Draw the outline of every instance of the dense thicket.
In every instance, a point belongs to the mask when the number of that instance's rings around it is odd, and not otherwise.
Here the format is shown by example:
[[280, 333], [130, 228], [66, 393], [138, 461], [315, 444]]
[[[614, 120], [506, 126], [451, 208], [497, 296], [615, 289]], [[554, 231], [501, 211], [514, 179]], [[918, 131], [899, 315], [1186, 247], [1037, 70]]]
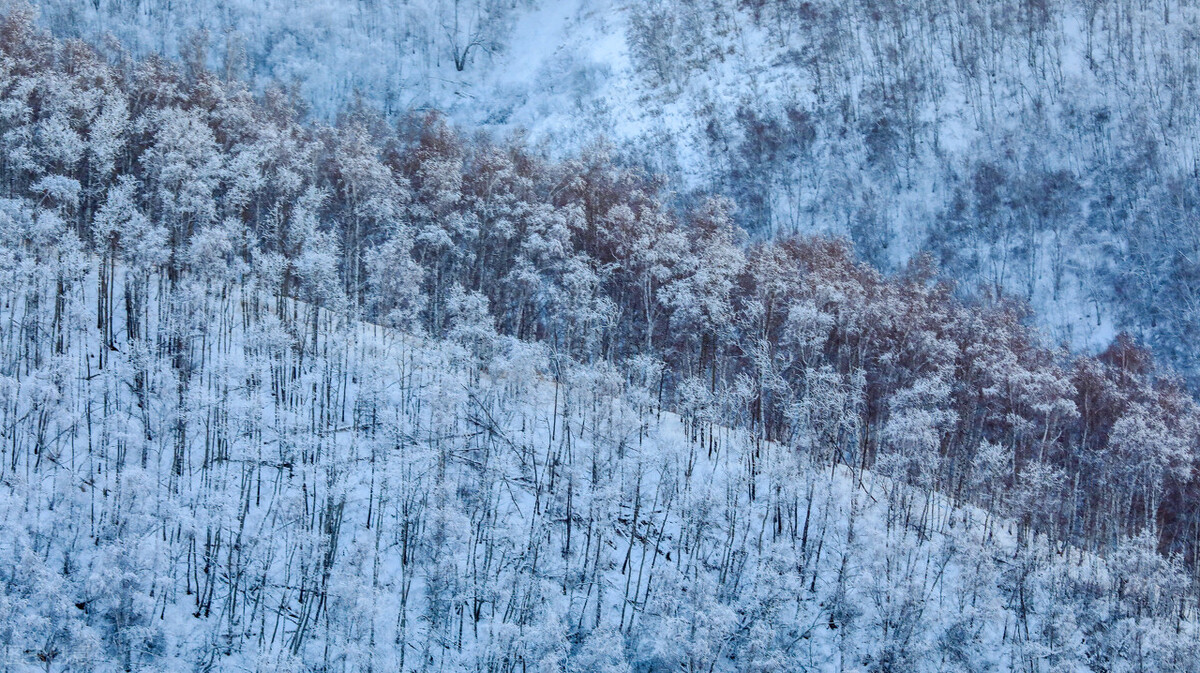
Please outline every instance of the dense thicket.
[[[263, 657], [246, 665], [524, 670], [586, 655], [596, 668], [772, 670], [812, 665], [979, 670], [971, 649], [987, 646], [1012, 670], [1045, 670], [1071, 662], [1118, 670], [1195, 670], [1189, 643], [1200, 547], [1196, 465], [1200, 413], [1180, 382], [1125, 336], [1096, 358], [1050, 350], [1026, 324], [1023, 306], [999, 297], [964, 305], [923, 257], [893, 277], [872, 270], [841, 239], [791, 238], [745, 246], [732, 202], [712, 197], [681, 213], [665, 206], [662, 183], [614, 163], [599, 145], [568, 161], [548, 161], [514, 142], [462, 137], [434, 113], [390, 123], [352, 107], [333, 126], [305, 122], [284, 90], [253, 96], [240, 81], [207, 71], [202, 61], [104, 60], [82, 42], [51, 40], [18, 8], [0, 21], [0, 221], [4, 305], [0, 477], [6, 526], [23, 521], [16, 540], [0, 542], [6, 662], [41, 661], [48, 670], [104, 642], [125, 669], [169, 658]], [[863, 553], [856, 516], [886, 520], [887, 535]], [[939, 606], [968, 620], [949, 624], [921, 612], [935, 598], [991, 607]], [[676, 446], [660, 418], [678, 412], [686, 432]], [[976, 592], [944, 596], [939, 577], [951, 567], [955, 585]], [[359, 327], [358, 317], [429, 341]], [[997, 518], [1014, 523], [1011, 544], [998, 542]], [[204, 628], [177, 625], [187, 603]], [[692, 475], [718, 464], [709, 483]]]

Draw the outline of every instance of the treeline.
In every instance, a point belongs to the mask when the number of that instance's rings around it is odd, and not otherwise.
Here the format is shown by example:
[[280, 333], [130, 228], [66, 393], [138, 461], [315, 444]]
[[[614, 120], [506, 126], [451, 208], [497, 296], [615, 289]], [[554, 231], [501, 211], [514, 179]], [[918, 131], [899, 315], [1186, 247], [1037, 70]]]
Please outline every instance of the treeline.
[[[832, 463], [877, 469], [1017, 518], [1025, 531], [1104, 553], [1128, 537], [1150, 531], [1164, 555], [1182, 555], [1194, 568], [1200, 533], [1195, 466], [1200, 414], [1177, 378], [1155, 368], [1149, 354], [1122, 336], [1099, 357], [1079, 357], [1049, 349], [1026, 324], [1022, 306], [1001, 298], [963, 305], [923, 257], [895, 276], [884, 276], [856, 259], [849, 245], [836, 239], [798, 238], [744, 246], [732, 203], [714, 198], [684, 213], [663, 206], [664, 184], [611, 162], [602, 146], [560, 163], [533, 155], [519, 143], [463, 137], [434, 114], [413, 115], [392, 126], [363, 109], [349, 109], [334, 126], [303, 122], [299, 104], [280, 89], [256, 98], [239, 82], [205, 70], [202, 59], [176, 64], [159, 58], [107, 62], [80, 41], [57, 42], [36, 29], [28, 12], [17, 8], [0, 25], [3, 157], [0, 169], [7, 195], [37, 210], [36, 222], [58, 218], [99, 261], [95, 322], [104, 335], [97, 366], [124, 340], [145, 332], [146, 298], [155, 282], [177, 283], [185, 275], [264, 278], [278, 295], [438, 337], [467, 334], [485, 352], [494, 333], [546, 344], [559, 359], [612, 363], [657, 391], [653, 406], [680, 410], [701, 434], [718, 425], [750, 428], [761, 441], [781, 442]], [[191, 366], [186, 333], [166, 343], [185, 385]], [[130, 318], [124, 335], [112, 329], [117, 303]], [[68, 291], [68, 277], [59, 275], [59, 297]], [[51, 323], [51, 339], [66, 339]]]
[[[889, 272], [903, 266], [918, 250], [928, 250], [963, 292], [990, 285], [1029, 301], [1055, 339], [1098, 350], [1117, 330], [1129, 331], [1200, 390], [1200, 374], [1191, 335], [1200, 328], [1200, 240], [1192, 223], [1200, 216], [1198, 99], [1200, 46], [1193, 33], [1200, 12], [1190, 0], [995, 0], [863, 2], [832, 0], [591, 0], [571, 6], [568, 20], [531, 2], [483, 0], [377, 0], [292, 7], [289, 2], [39, 1], [42, 22], [59, 36], [85, 36], [98, 43], [112, 31], [136, 54], [195, 52], [197, 43], [214, 45], [206, 62], [224, 72], [293, 83], [316, 115], [330, 119], [345, 101], [358, 94], [391, 117], [411, 106], [450, 109], [454, 118], [506, 129], [517, 119], [536, 126], [532, 135], [571, 147], [598, 132], [622, 133], [614, 142], [626, 153], [681, 185], [730, 196], [739, 206], [739, 223], [757, 237], [822, 232], [848, 236], [862, 258]], [[526, 50], [514, 27], [550, 19], [550, 35], [574, 35], [538, 64], [538, 50]], [[613, 51], [578, 46], [599, 37], [620, 46]]]

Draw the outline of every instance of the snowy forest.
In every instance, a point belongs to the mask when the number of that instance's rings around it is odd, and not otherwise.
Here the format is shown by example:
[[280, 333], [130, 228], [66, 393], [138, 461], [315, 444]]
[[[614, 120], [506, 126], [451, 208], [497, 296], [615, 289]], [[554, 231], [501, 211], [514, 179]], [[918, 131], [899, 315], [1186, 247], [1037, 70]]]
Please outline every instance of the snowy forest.
[[1036, 309], [1034, 320], [1054, 342], [1097, 353], [1125, 330], [1199, 387], [1200, 369], [1192, 343], [1200, 328], [1200, 189], [1200, 5], [1190, 0], [295, 0], [38, 0], [41, 22], [60, 37], [80, 37], [99, 47], [118, 42], [135, 57], [193, 52], [196, 36], [204, 35], [209, 69], [243, 76], [258, 95], [277, 83], [294, 90], [312, 115], [330, 122], [358, 97], [389, 118], [414, 109], [437, 109], [462, 129], [526, 133], [530, 142], [560, 159], [577, 155], [599, 135], [609, 140], [622, 162], [668, 178], [676, 199], [721, 193], [738, 203], [738, 222], [756, 241], [782, 235], [822, 233], [853, 240], [858, 255], [883, 271], [896, 272], [923, 251], [931, 253], [964, 295], [989, 287], [1026, 300]]
[[[1133, 129], [1126, 117], [1077, 136], [1109, 166], [1141, 162], [1134, 178], [1093, 165], [1072, 174], [1031, 130], [1025, 147], [924, 148], [922, 113], [884, 134], [838, 91], [852, 82], [903, 77], [908, 52], [888, 53], [877, 72], [828, 70], [838, 59], [796, 55], [846, 121], [841, 141], [824, 115], [791, 108], [784, 128], [732, 100], [714, 101], [713, 115], [745, 125], [726, 153], [672, 168], [649, 138], [473, 123], [452, 105], [390, 100], [367, 80], [328, 100], [229, 33], [219, 40], [151, 2], [0, 2], [0, 671], [594, 671], [608, 673], [781, 671], [1111, 673], [1200, 671], [1200, 427], [1188, 299], [1198, 290], [1194, 165], [1176, 162], [1195, 148], [1195, 110], [1176, 109], [1173, 130], [1131, 157], [1113, 129]], [[745, 17], [786, 45], [812, 45], [797, 26], [820, 26], [833, 6], [746, 0], [624, 7], [632, 65], [677, 97], [722, 59], [671, 40], [720, 27], [709, 12]], [[423, 25], [425, 67], [466, 74], [500, 61], [523, 16], [553, 10], [553, 2], [450, 2], [350, 3], [384, 32], [365, 31], [361, 54]], [[1002, 34], [1028, 32], [1019, 71], [1063, 64], [1048, 18], [1082, 10], [1113, 31], [1154, 24], [1189, 45], [1199, 40], [1194, 7], [1171, 0], [1062, 8], [1033, 0], [972, 53], [1009, 68]], [[1077, 24], [1098, 64], [1129, 58], [1132, 85], [1181, 95], [1200, 74], [1149, 54], [1151, 31], [1116, 40]], [[903, 236], [880, 219], [780, 227], [779, 210], [790, 203], [814, 219], [892, 200], [914, 222]], [[932, 171], [924, 161], [977, 150], [966, 179]], [[897, 29], [905, 49], [938, 51], [913, 24], [868, 17]], [[1055, 296], [1074, 313], [1046, 318], [1056, 267], [1076, 289]], [[1108, 325], [1080, 343], [1053, 328], [1086, 318]], [[926, 221], [916, 225], [913, 186], [933, 182]], [[984, 88], [994, 107], [978, 123], [1005, 126], [1001, 89]], [[333, 30], [310, 53], [331, 69], [320, 48], [352, 51]], [[896, 3], [877, 10], [911, 18], [934, 3]], [[867, 166], [836, 148], [855, 141], [864, 128]], [[989, 7], [967, 2], [945, 8], [951, 18]], [[1026, 182], [1035, 158], [1049, 183]], [[837, 15], [856, 26], [868, 4]], [[1025, 104], [1051, 89], [1032, 79]], [[841, 155], [845, 180], [824, 173]]]

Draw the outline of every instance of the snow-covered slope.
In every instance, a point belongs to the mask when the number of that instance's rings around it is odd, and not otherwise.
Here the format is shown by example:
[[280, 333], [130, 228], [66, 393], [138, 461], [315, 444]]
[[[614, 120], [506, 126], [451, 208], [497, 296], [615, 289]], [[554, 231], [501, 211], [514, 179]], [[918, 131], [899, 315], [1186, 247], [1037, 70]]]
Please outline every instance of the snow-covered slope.
[[[1195, 671], [1200, 411], [1171, 371], [1126, 337], [1093, 358], [1050, 349], [1024, 323], [1024, 308], [1001, 300], [961, 303], [924, 260], [889, 278], [861, 263], [843, 242], [817, 236], [743, 246], [720, 198], [673, 210], [660, 184], [613, 162], [604, 147], [552, 162], [515, 143], [459, 136], [432, 113], [391, 126], [357, 108], [333, 126], [308, 121], [277, 91], [256, 100], [240, 81], [206, 70], [195, 41], [181, 64], [103, 58], [81, 43], [47, 38], [20, 7], [0, 19], [0, 284], [0, 662], [10, 670], [546, 670]], [[654, 3], [605, 12], [626, 22], [625, 44], [574, 45], [596, 63], [625, 59], [662, 82], [594, 72], [614, 115], [577, 113], [584, 122], [629, 124], [633, 135], [698, 127], [713, 144], [686, 143], [753, 217], [777, 212], [772, 189], [791, 186], [853, 211], [870, 189], [932, 184], [911, 155], [896, 155], [897, 127], [849, 115], [845, 135], [805, 132], [817, 117], [796, 106], [772, 120], [761, 106], [714, 106], [705, 126], [684, 112], [710, 70], [713, 87], [732, 87], [753, 60], [710, 51], [713, 36], [737, 36], [753, 55], [789, 34], [766, 10], [749, 30], [713, 14], [722, 6]], [[1077, 262], [1070, 175], [982, 162], [942, 221], [963, 243], [949, 267], [1039, 283], [1035, 240]], [[455, 74], [524, 49], [531, 67], [489, 74], [494, 85], [553, 87], [563, 78], [546, 69], [574, 29], [540, 38], [539, 25], [602, 25], [586, 8], [499, 5], [488, 16], [524, 37], [504, 51], [466, 15], [446, 37]], [[372, 37], [404, 24], [369, 20], [381, 6], [418, 13], [424, 5], [366, 5], [330, 17], [220, 5], [308, 26], [311, 54], [368, 53]], [[1188, 212], [1185, 187], [1152, 204], [1135, 184], [1113, 198], [1161, 237], [1163, 216]], [[1154, 286], [1164, 310], [1190, 286], [1185, 257], [1153, 257], [1137, 257], [1175, 284]], [[509, 115], [548, 99], [545, 117], [570, 130], [572, 86], [513, 105]], [[146, 16], [128, 25], [171, 37], [152, 4], [99, 6]], [[881, 198], [843, 224], [859, 226], [899, 202]], [[341, 22], [365, 43], [353, 51], [320, 21]], [[480, 74], [424, 79], [444, 93]], [[358, 321], [361, 316], [434, 335], [427, 339]], [[760, 182], [750, 167], [800, 171]], [[717, 117], [728, 112], [745, 133], [725, 135]]]
[[[935, 493], [827, 462], [799, 447], [783, 446], [658, 408], [649, 389], [603, 365], [585, 366], [553, 357], [540, 346], [461, 333], [458, 341], [426, 341], [265, 293], [257, 277], [186, 276], [172, 290], [168, 280], [117, 267], [111, 292], [147, 291], [148, 303], [132, 329], [119, 300], [113, 313], [115, 333], [137, 335], [105, 345], [90, 309], [98, 303], [95, 261], [77, 256], [78, 277], [57, 306], [40, 294], [38, 268], [8, 268], [1, 340], [4, 438], [0, 467], [0, 660], [7, 670], [360, 670], [1057, 671], [1114, 665], [1119, 670], [1196, 671], [1196, 624], [1185, 577], [1144, 538], [1127, 543], [1105, 560], [1013, 533], [1013, 524], [978, 507], [958, 507]], [[43, 329], [59, 338], [32, 339]]]

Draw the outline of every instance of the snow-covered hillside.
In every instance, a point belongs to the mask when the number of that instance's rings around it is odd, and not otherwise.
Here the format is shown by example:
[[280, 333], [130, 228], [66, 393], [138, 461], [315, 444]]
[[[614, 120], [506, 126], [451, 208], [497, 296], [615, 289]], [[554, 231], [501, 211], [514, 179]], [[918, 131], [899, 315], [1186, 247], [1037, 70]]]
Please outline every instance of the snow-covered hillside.
[[[828, 462], [811, 453], [657, 408], [653, 392], [604, 365], [585, 366], [554, 358], [544, 347], [503, 339], [484, 344], [466, 331], [448, 341], [426, 341], [273, 296], [257, 277], [188, 277], [177, 285], [118, 266], [111, 292], [120, 298], [132, 282], [150, 290], [135, 338], [104, 346], [94, 322], [96, 259], [76, 257], [78, 279], [59, 305], [38, 300], [36, 268], [6, 266], [5, 324], [25, 327], [3, 331], [5, 445], [0, 470], [0, 658], [6, 670], [157, 670], [924, 671], [1195, 670], [1197, 627], [1186, 575], [1156, 554], [1150, 539], [1131, 539], [1104, 560], [1039, 537], [1017, 541], [1014, 523], [975, 506], [958, 507], [933, 492]], [[183, 336], [187, 374], [165, 344]], [[118, 301], [113, 326], [125, 334], [128, 317]], [[31, 337], [39, 325], [57, 335], [52, 342]]]
[[896, 269], [920, 250], [931, 250], [965, 293], [992, 287], [1029, 300], [1052, 339], [1086, 351], [1102, 348], [1120, 328], [1132, 332], [1193, 378], [1200, 369], [1188, 335], [1200, 326], [1196, 288], [1199, 202], [1194, 185], [1198, 152], [1196, 7], [1187, 2], [863, 2], [771, 0], [680, 2], [673, 0], [381, 0], [353, 2], [200, 2], [40, 0], [42, 20], [60, 35], [117, 36], [136, 53], [183, 54], [234, 74], [251, 73], [259, 83], [294, 83], [319, 116], [330, 118], [360, 97], [390, 115], [414, 109], [443, 109], [463, 130], [528, 131], [528, 140], [557, 156], [573, 153], [602, 135], [618, 143], [628, 160], [669, 176], [673, 190], [730, 194], [739, 205], [739, 222], [757, 236], [826, 232], [850, 236], [865, 257], [882, 269]]
[[[1093, 356], [1050, 347], [1025, 305], [986, 289], [971, 301], [943, 280], [931, 254], [884, 275], [841, 239], [818, 235], [748, 240], [729, 198], [672, 193], [669, 180], [629, 165], [610, 144], [550, 155], [527, 142], [462, 131], [433, 110], [387, 116], [355, 103], [329, 124], [309, 115], [293, 90], [264, 84], [260, 93], [227, 68], [210, 70], [195, 40], [180, 60], [128, 57], [110, 40], [103, 49], [49, 35], [26, 4], [2, 4], [0, 20], [0, 670], [637, 671], [1197, 671], [1200, 552], [1200, 409], [1179, 374], [1126, 334]], [[958, 216], [965, 227], [1009, 222], [1012, 184], [994, 167], [980, 173]], [[576, 10], [524, 24], [536, 7], [492, 6], [535, 54], [555, 54], [531, 27], [582, 15]], [[455, 72], [469, 72], [496, 43], [466, 27], [446, 35]], [[98, 5], [152, 18], [151, 5]], [[626, 26], [666, 27], [631, 10]], [[1001, 236], [976, 240], [983, 251], [1015, 242]], [[783, 137], [744, 114], [760, 139]], [[620, 48], [596, 43], [596, 58], [619, 58]], [[1057, 223], [1060, 210], [1025, 211]], [[556, 78], [512, 71], [513, 81]], [[984, 257], [1016, 269], [1020, 258]]]

